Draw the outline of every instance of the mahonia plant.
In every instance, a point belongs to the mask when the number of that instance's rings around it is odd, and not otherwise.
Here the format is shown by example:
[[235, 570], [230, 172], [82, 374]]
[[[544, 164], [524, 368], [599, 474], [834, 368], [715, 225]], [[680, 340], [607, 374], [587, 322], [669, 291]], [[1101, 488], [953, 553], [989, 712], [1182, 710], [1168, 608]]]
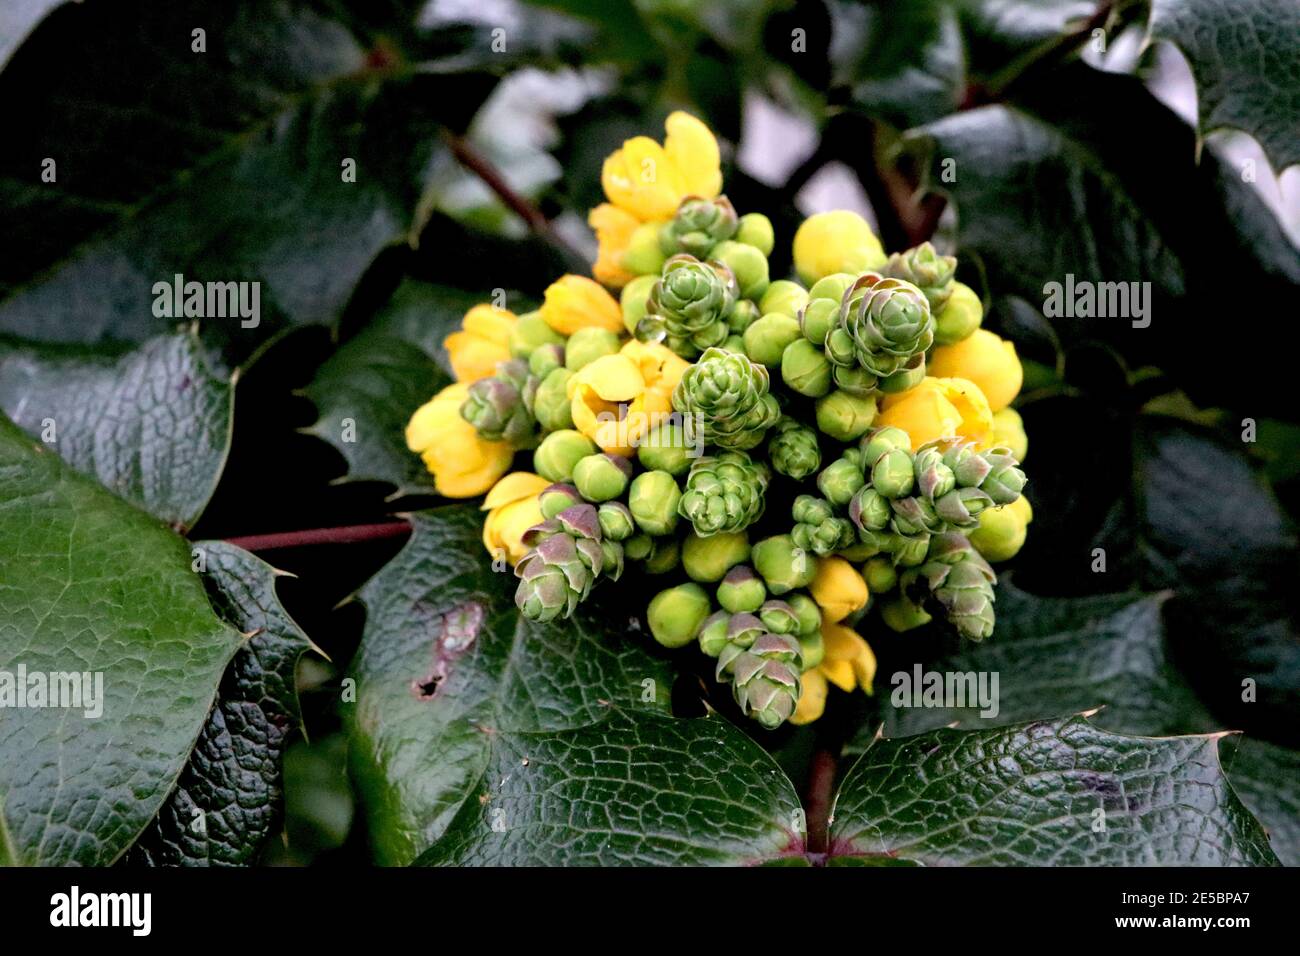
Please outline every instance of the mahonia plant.
[[[761, 212], [739, 213], [723, 193], [717, 143], [705, 124], [680, 111], [670, 116], [656, 176], [644, 179], [620, 149], [607, 159], [601, 179], [608, 201], [591, 212], [600, 247], [592, 278], [567, 274], [548, 287], [539, 310], [522, 315], [484, 305], [473, 308], [446, 344], [457, 380], [414, 414], [407, 443], [423, 456], [442, 495], [485, 496], [484, 546], [514, 564], [519, 612], [538, 623], [568, 617], [604, 580], [617, 581], [630, 570], [667, 579], [644, 612], [654, 640], [671, 649], [697, 644], [744, 713], [766, 728], [818, 719], [831, 686], [871, 693], [876, 658], [859, 630], [871, 622], [902, 632], [941, 616], [966, 639], [985, 640], [995, 632], [995, 563], [1018, 553], [1033, 513], [1023, 493], [1027, 438], [1012, 403], [1023, 381], [1014, 345], [981, 328], [981, 299], [955, 278], [958, 262], [927, 243], [888, 255], [864, 218], [844, 210], [811, 215], [793, 235], [794, 276], [770, 278], [774, 226]], [[509, 471], [518, 454], [531, 452], [532, 470]]]

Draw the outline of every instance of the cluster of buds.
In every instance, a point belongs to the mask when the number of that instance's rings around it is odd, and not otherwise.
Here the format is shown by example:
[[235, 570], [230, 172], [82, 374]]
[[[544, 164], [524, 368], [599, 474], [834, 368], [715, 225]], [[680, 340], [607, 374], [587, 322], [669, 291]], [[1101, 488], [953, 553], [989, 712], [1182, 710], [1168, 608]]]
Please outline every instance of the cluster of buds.
[[[649, 631], [666, 648], [699, 645], [742, 713], [766, 728], [818, 718], [830, 686], [870, 691], [875, 659], [858, 631], [878, 604], [883, 625], [902, 631], [940, 615], [964, 636], [981, 641], [992, 632], [995, 575], [988, 561], [1007, 560], [1023, 544], [1030, 513], [1023, 496], [1025, 433], [1010, 403], [1021, 387], [1021, 370], [1012, 345], [982, 328], [979, 296], [955, 278], [957, 262], [927, 243], [889, 256], [862, 217], [844, 211], [812, 215], [794, 234], [794, 276], [774, 279], [768, 274], [775, 229], [762, 213], [740, 214], [722, 193], [717, 143], [704, 125], [680, 112], [669, 118], [664, 146], [640, 136], [607, 159], [601, 180], [610, 201], [591, 213], [601, 250], [591, 278], [569, 275], [551, 285], [536, 313], [473, 312], [446, 344], [459, 381], [415, 414], [407, 436], [447, 496], [487, 493], [484, 543], [514, 564], [519, 612], [539, 623], [569, 617], [601, 581], [653, 574], [670, 578], [645, 609]], [[505, 474], [519, 453], [531, 453], [531, 470]]]

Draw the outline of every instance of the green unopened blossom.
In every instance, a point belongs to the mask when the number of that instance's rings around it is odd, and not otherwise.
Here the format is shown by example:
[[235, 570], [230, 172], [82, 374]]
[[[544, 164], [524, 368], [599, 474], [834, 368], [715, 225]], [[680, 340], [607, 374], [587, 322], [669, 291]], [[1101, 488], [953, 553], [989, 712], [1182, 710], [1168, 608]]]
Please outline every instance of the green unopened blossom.
[[539, 424], [544, 431], [553, 432], [572, 428], [571, 403], [567, 393], [568, 381], [574, 374], [565, 368], [556, 368], [546, 375], [537, 389], [534, 399], [534, 413]]
[[746, 329], [743, 336], [745, 352], [752, 361], [774, 368], [780, 364], [786, 347], [800, 337], [799, 321], [780, 313], [769, 313], [759, 318]]
[[781, 354], [781, 373], [783, 382], [794, 391], [802, 395], [815, 398], [827, 394], [831, 389], [831, 364], [821, 350], [804, 337], [791, 342]]
[[576, 487], [571, 484], [556, 482], [543, 489], [539, 496], [539, 507], [544, 518], [554, 518], [561, 512], [584, 502]]
[[542, 318], [538, 311], [520, 315], [509, 335], [508, 347], [513, 358], [528, 360], [534, 351], [545, 345], [555, 345], [563, 347], [566, 339], [550, 327]]
[[669, 472], [655, 470], [641, 473], [631, 482], [628, 498], [629, 508], [639, 527], [652, 536], [668, 535], [675, 530], [678, 520], [678, 506], [681, 495], [677, 482]]
[[872, 398], [862, 398], [841, 390], [837, 390], [817, 400], [815, 407], [816, 422], [820, 431], [838, 441], [847, 442], [855, 440], [869, 430], [877, 412], [876, 401]]
[[565, 367], [572, 372], [576, 372], [597, 359], [618, 352], [620, 345], [619, 335], [609, 330], [597, 327], [585, 327], [577, 330], [570, 336], [565, 347]]
[[752, 568], [741, 565], [729, 570], [718, 587], [717, 594], [718, 602], [730, 613], [755, 612], [762, 606], [767, 596], [766, 588], [761, 579]]
[[534, 467], [538, 474], [553, 482], [571, 482], [573, 475], [573, 469], [581, 459], [597, 452], [596, 447], [590, 440], [580, 433], [571, 429], [563, 429], [552, 432], [545, 437], [534, 453]]
[[620, 498], [627, 488], [632, 476], [631, 462], [623, 456], [608, 454], [594, 454], [579, 460], [573, 468], [573, 483], [586, 500], [598, 503]]
[[648, 470], [661, 470], [677, 476], [685, 474], [697, 457], [693, 443], [687, 441], [685, 430], [681, 425], [668, 420], [649, 431], [639, 444], [637, 454], [639, 463]]
[[774, 246], [775, 239], [773, 226], [769, 218], [761, 213], [751, 212], [740, 217], [738, 227], [734, 239], [739, 242], [752, 246], [766, 257], [770, 255]]
[[[598, 506], [598, 519], [604, 539], [617, 542], [625, 542], [636, 533], [636, 525], [630, 510], [624, 503], [616, 501], [606, 501]], [[634, 555], [626, 555], [630, 558], [640, 559], [645, 554], [639, 553]]]
[[626, 284], [620, 294], [620, 304], [624, 325], [628, 333], [634, 335], [641, 320], [645, 318], [650, 294], [659, 277], [657, 268], [653, 274], [638, 275]]
[[666, 647], [673, 648], [682, 647], [693, 640], [710, 612], [711, 601], [708, 594], [699, 584], [687, 583], [659, 592], [650, 602], [647, 612], [647, 619], [652, 633], [656, 641]]
[[789, 280], [776, 280], [771, 282], [758, 304], [761, 314], [779, 313], [797, 319], [800, 313], [808, 302], [808, 291], [797, 283]]
[[747, 535], [743, 532], [713, 534], [707, 537], [701, 537], [693, 533], [688, 533], [682, 543], [681, 550], [682, 565], [688, 576], [696, 581], [711, 583], [722, 580], [730, 569], [748, 560], [750, 556], [750, 545]]
[[776, 595], [782, 595], [793, 589], [807, 587], [816, 575], [817, 559], [814, 554], [796, 547], [789, 535], [778, 535], [763, 540], [753, 546], [751, 557], [752, 565], [763, 578], [770, 592]]
[[709, 254], [710, 260], [724, 263], [732, 272], [735, 277], [741, 299], [760, 299], [769, 283], [768, 261], [766, 256], [753, 246], [743, 243], [729, 240], [720, 242], [714, 246]]
[[953, 282], [950, 294], [945, 304], [935, 314], [935, 344], [940, 345], [952, 345], [969, 337], [980, 327], [983, 316], [983, 307], [980, 299], [973, 289], [960, 282]]

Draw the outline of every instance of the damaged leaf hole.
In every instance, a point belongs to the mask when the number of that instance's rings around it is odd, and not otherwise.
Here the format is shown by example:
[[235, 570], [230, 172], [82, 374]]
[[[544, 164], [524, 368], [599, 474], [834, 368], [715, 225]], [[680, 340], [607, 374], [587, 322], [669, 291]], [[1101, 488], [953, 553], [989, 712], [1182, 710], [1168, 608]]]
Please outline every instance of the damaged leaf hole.
[[419, 700], [432, 700], [442, 686], [456, 660], [472, 647], [478, 635], [486, 614], [484, 605], [475, 601], [466, 601], [442, 615], [437, 636], [433, 643], [433, 663], [427, 674], [412, 681], [411, 686], [412, 692]]

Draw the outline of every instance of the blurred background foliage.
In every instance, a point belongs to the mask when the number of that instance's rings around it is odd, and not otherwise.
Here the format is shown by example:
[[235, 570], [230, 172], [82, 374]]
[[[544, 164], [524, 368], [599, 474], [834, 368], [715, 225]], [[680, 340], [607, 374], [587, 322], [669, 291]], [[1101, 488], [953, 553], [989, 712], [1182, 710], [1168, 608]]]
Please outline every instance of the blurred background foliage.
[[[429, 484], [400, 438], [408, 414], [448, 379], [441, 341], [470, 304], [503, 287], [520, 311], [562, 270], [587, 271], [596, 251], [585, 213], [601, 200], [600, 162], [628, 136], [660, 136], [665, 115], [682, 107], [706, 119], [723, 141], [726, 191], [739, 209], [766, 211], [777, 225], [776, 274], [789, 268], [789, 241], [801, 216], [832, 207], [862, 211], [892, 251], [929, 238], [962, 258], [959, 276], [985, 297], [987, 326], [1014, 340], [1028, 370], [1019, 408], [1028, 426], [1035, 525], [1011, 577], [1025, 594], [1072, 600], [1129, 591], [1161, 593], [1167, 654], [1224, 726], [1246, 730], [1291, 762], [1300, 740], [1296, 514], [1300, 512], [1300, 416], [1281, 367], [1300, 274], [1300, 87], [1300, 13], [1290, 0], [1225, 5], [1104, 0], [486, 0], [169, 3], [20, 0], [0, 12], [0, 98], [9, 124], [0, 165], [0, 195], [11, 225], [0, 242], [0, 407], [21, 422], [13, 381], [69, 362], [114, 360], [175, 329], [151, 311], [151, 282], [178, 274], [261, 280], [263, 321], [256, 330], [207, 321], [199, 330], [213, 368], [239, 371], [231, 446], [193, 535], [208, 538], [372, 522], [431, 503]], [[273, 552], [268, 559], [300, 576], [281, 585], [287, 605], [332, 661], [304, 660], [300, 677], [306, 733], [287, 754], [285, 838], [268, 851], [268, 862], [294, 864], [366, 859], [365, 835], [356, 831], [337, 711], [340, 676], [357, 645], [364, 610], [345, 600], [399, 547], [398, 540]], [[1138, 329], [1122, 318], [1046, 318], [1042, 286], [1072, 273], [1081, 280], [1152, 282], [1151, 327]], [[882, 669], [951, 652], [942, 634], [881, 637]], [[804, 728], [765, 738], [797, 781], [823, 741]], [[875, 703], [841, 701], [839, 744], [877, 723]], [[63, 189], [47, 189], [34, 174], [54, 155]], [[1241, 43], [1241, 9], [1269, 26]], [[339, 184], [341, 157], [357, 159], [358, 183]], [[1242, 679], [1259, 682], [1259, 702], [1241, 703]], [[339, 439], [343, 417], [357, 421], [357, 442]], [[1089, 569], [1096, 547], [1106, 550], [1105, 574]]]

